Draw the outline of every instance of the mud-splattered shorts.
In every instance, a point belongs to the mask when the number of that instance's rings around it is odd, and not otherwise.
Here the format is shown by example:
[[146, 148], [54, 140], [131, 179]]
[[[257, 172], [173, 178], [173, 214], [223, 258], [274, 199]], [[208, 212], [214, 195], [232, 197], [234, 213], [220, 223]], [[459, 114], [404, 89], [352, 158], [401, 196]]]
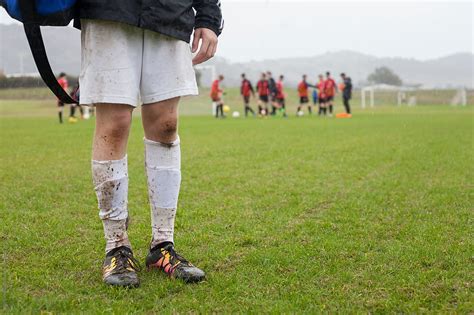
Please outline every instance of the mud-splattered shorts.
[[194, 70], [192, 66], [192, 54], [188, 43], [153, 32], [124, 24], [110, 21], [92, 20], [81, 20], [82, 61], [80, 78], [81, 94], [81, 104], [111, 103], [126, 104], [136, 107], [140, 101], [144, 104], [153, 103], [180, 96], [191, 95], [197, 95], [198, 92]]

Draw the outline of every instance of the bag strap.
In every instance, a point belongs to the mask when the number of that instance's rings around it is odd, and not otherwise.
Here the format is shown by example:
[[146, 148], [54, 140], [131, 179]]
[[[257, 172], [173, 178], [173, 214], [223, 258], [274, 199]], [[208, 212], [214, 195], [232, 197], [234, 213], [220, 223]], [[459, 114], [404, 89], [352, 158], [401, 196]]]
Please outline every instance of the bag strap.
[[43, 40], [40, 27], [37, 21], [35, 1], [31, 0], [19, 0], [20, 9], [22, 16], [25, 33], [38, 70], [42, 79], [49, 88], [62, 103], [71, 104], [77, 103], [61, 86], [58, 82], [52, 70], [48, 59]]

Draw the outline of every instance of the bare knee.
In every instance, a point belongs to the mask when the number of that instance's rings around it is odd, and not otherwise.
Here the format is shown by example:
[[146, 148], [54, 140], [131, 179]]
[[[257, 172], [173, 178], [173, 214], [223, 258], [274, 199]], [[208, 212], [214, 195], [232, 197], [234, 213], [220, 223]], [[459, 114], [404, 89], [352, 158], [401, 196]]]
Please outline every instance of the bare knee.
[[146, 138], [150, 140], [165, 143], [170, 143], [177, 139], [178, 117], [178, 109], [179, 97], [164, 101], [142, 106], [142, 119]]
[[106, 112], [100, 112], [97, 118], [96, 123], [96, 134], [100, 137], [103, 142], [110, 144], [118, 144], [123, 141], [127, 141], [130, 127], [131, 123], [131, 111], [110, 111]]
[[93, 153], [93, 158], [96, 160], [112, 160], [121, 159], [126, 153], [126, 149], [128, 140], [128, 136], [131, 124], [132, 108], [128, 106], [119, 104], [100, 104], [96, 110], [96, 129], [94, 138]]
[[107, 122], [104, 127], [104, 133], [113, 139], [119, 139], [126, 138], [128, 134], [131, 122], [131, 118], [129, 113], [121, 113], [119, 114], [115, 114], [112, 119]]
[[177, 118], [173, 117], [168, 117], [163, 119], [159, 119], [156, 124], [155, 133], [155, 137], [161, 142], [169, 143], [175, 140], [177, 135]]

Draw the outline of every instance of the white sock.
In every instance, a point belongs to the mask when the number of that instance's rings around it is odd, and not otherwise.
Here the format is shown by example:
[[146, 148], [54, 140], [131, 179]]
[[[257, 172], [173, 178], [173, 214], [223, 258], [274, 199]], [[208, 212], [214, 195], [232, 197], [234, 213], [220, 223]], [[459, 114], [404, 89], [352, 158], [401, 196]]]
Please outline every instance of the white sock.
[[92, 169], [94, 188], [98, 199], [99, 215], [103, 223], [105, 239], [106, 239], [106, 252], [118, 247], [123, 246], [131, 247], [128, 237], [127, 230], [128, 208], [127, 209], [128, 199], [128, 184], [127, 155], [121, 160], [100, 161], [92, 160]]
[[181, 180], [181, 169], [180, 171], [181, 162], [180, 141], [178, 137], [175, 141], [169, 144], [160, 143], [145, 139], [145, 162], [148, 185], [149, 197], [151, 208], [152, 232], [152, 237], [151, 248], [163, 242], [173, 242], [174, 225]]

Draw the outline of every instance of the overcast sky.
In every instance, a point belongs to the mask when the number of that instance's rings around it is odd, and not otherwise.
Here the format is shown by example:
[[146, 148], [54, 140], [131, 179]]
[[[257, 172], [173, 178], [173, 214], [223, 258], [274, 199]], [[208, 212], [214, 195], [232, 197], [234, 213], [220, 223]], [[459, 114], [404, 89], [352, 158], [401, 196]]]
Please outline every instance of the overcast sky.
[[[315, 0], [311, 1], [241, 0], [222, 0], [225, 23], [225, 30], [220, 39], [219, 55], [233, 61], [242, 61], [268, 59], [283, 57], [310, 56], [321, 54], [330, 51], [351, 50], [383, 57], [391, 57], [400, 56], [424, 60], [439, 57], [456, 52], [474, 52], [473, 29], [474, 1], [386, 1], [382, 0], [374, 1], [325, 1]], [[0, 23], [8, 23], [12, 22], [4, 11], [0, 10]]]

